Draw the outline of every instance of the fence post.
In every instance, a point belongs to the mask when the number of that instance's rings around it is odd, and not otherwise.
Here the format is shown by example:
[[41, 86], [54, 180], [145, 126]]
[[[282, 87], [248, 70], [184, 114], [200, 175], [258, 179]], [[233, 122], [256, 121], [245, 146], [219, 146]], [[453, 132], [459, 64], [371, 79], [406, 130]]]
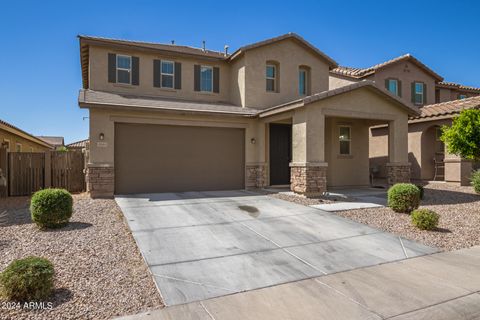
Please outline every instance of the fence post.
[[4, 178], [5, 178], [6, 185], [4, 186], [0, 184], [0, 198], [9, 196], [8, 195], [8, 156], [7, 149], [5, 148], [0, 147], [0, 169]]
[[52, 185], [51, 177], [52, 175], [52, 152], [49, 150], [45, 152], [44, 157], [45, 155], [44, 180], [44, 187], [46, 188], [50, 188]]

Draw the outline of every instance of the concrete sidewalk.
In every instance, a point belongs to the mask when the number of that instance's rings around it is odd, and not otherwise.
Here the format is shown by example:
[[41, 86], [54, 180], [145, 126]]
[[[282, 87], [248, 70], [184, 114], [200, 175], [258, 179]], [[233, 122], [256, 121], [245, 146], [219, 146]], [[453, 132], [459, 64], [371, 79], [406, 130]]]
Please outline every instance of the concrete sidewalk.
[[120, 318], [126, 320], [162, 319], [237, 320], [260, 319], [264, 320], [295, 319], [391, 319], [399, 320], [426, 319], [480, 319], [480, 246], [468, 249], [436, 254], [324, 276], [222, 297], [176, 306], [141, 314]]

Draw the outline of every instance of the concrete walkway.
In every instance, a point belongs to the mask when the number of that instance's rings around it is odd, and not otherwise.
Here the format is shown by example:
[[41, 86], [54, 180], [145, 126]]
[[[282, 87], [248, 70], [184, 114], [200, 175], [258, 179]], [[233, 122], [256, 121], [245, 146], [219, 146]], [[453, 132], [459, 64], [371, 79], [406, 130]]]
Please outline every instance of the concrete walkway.
[[436, 254], [349, 271], [231, 295], [167, 308], [142, 314], [120, 318], [124, 320], [169, 319], [241, 320], [258, 319], [266, 320], [327, 319], [383, 319], [406, 320], [433, 319], [437, 320], [464, 319], [480, 319], [480, 247]]
[[333, 212], [368, 208], [383, 207], [387, 205], [387, 190], [383, 189], [366, 187], [360, 187], [356, 188], [339, 188], [330, 190], [324, 195], [328, 198], [335, 199], [336, 202], [327, 204], [313, 205], [311, 207], [329, 212]]

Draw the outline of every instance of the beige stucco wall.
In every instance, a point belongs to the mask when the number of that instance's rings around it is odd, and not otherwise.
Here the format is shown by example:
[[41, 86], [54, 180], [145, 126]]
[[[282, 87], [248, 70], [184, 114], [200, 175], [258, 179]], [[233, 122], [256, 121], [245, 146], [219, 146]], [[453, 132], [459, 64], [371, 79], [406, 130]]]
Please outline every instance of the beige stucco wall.
[[21, 152], [43, 152], [51, 149], [40, 144], [34, 142], [29, 139], [25, 138], [22, 133], [16, 134], [0, 128], [0, 145], [7, 141], [11, 142], [10, 143], [10, 151], [15, 152], [17, 143], [21, 144]]
[[427, 104], [431, 104], [435, 103], [435, 78], [428, 74], [422, 69], [418, 67], [414, 64], [408, 61], [400, 61], [387, 67], [377, 70], [372, 78], [379, 88], [385, 89], [385, 79], [390, 78], [398, 78], [402, 83], [402, 98], [405, 103], [411, 104], [411, 82], [422, 82], [426, 84], [427, 88]]
[[[291, 39], [287, 39], [270, 45], [257, 48], [245, 52], [245, 106], [260, 109], [288, 102], [297, 99], [301, 97], [298, 91], [298, 81], [299, 79], [298, 72], [301, 65], [310, 67], [311, 93], [316, 93], [328, 90], [328, 84], [329, 66], [326, 61]], [[266, 86], [265, 69], [267, 61], [274, 61], [278, 63], [279, 67], [279, 88], [278, 92], [266, 92]]]
[[461, 94], [466, 96], [467, 98], [480, 95], [477, 93], [466, 91], [454, 89], [446, 88], [436, 88], [439, 92], [439, 102], [445, 102], [450, 101], [457, 100], [459, 95]]
[[329, 90], [345, 86], [362, 80], [358, 80], [330, 73], [329, 78]]
[[[223, 102], [228, 102], [230, 99], [230, 66], [225, 62], [217, 60], [213, 61], [193, 58], [180, 58], [176, 55], [168, 56], [149, 53], [138, 51], [125, 51], [114, 49], [110, 49], [102, 47], [90, 46], [90, 66], [89, 83], [90, 89], [94, 90], [123, 93], [139, 95], [146, 95], [204, 101]], [[139, 57], [139, 86], [113, 83], [108, 83], [108, 53], [123, 54], [135, 56]], [[182, 63], [182, 88], [178, 90], [172, 89], [158, 88], [153, 86], [153, 59], [163, 59]], [[198, 92], [194, 91], [194, 64], [206, 65], [215, 67], [219, 67], [220, 73], [219, 93], [214, 93]]]

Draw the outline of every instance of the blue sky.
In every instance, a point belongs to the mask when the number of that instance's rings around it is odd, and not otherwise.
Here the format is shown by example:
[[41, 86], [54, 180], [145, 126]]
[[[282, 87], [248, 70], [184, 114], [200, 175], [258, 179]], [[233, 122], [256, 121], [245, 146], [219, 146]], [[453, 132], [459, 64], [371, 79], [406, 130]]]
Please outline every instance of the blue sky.
[[478, 14], [480, 7], [478, 1], [336, 1], [143, 1], [11, 1], [4, 0], [0, 12], [0, 71], [0, 118], [36, 135], [61, 135], [69, 142], [88, 137], [88, 120], [81, 120], [89, 114], [77, 106], [77, 95], [81, 85], [78, 41], [76, 35], [81, 34], [169, 43], [172, 39], [178, 44], [199, 46], [204, 39], [209, 49], [222, 50], [225, 44], [230, 45], [230, 52], [242, 45], [289, 32], [296, 32], [343, 65], [366, 67], [405, 53], [412, 53], [447, 80], [480, 87], [480, 50]]

